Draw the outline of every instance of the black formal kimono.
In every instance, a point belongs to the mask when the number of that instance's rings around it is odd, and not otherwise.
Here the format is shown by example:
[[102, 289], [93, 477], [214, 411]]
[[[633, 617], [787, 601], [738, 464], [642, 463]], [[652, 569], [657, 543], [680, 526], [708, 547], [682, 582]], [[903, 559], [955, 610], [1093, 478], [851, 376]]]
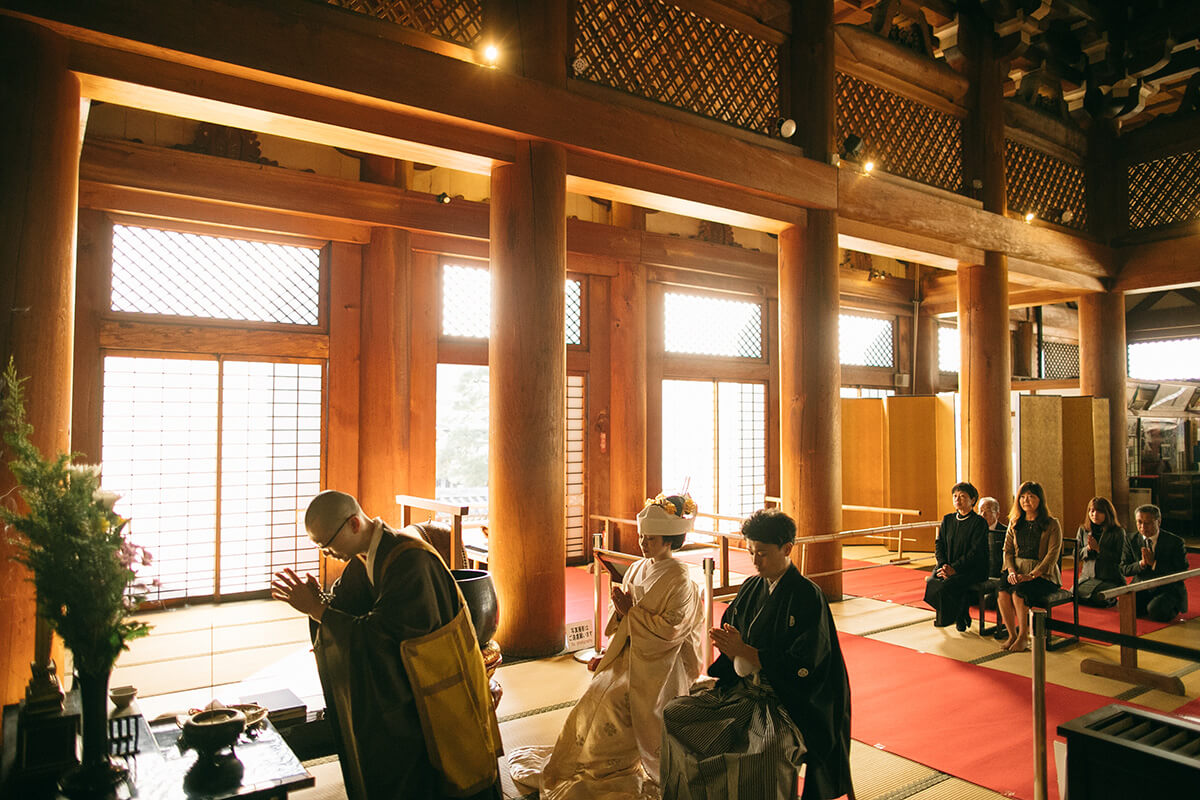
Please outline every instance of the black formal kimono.
[[718, 680], [716, 686], [670, 702], [665, 709], [662, 784], [663, 798], [728, 798], [729, 772], [738, 772], [733, 776], [737, 799], [794, 797], [798, 764], [807, 763], [803, 800], [824, 800], [850, 793], [850, 686], [833, 619], [821, 590], [791, 565], [771, 591], [761, 576], [748, 577], [721, 621], [737, 628], [745, 642], [759, 651], [760, 672], [740, 678], [733, 660], [722, 654], [707, 671]]
[[[314, 650], [327, 705], [327, 716], [333, 723], [347, 794], [350, 800], [387, 800], [441, 798], [446, 796], [429, 756], [414, 696], [400, 653], [400, 642], [428, 634], [452, 622], [461, 607], [457, 587], [445, 564], [433, 551], [414, 547], [389, 560], [388, 555], [402, 537], [385, 526], [374, 560], [374, 585], [368, 578], [364, 559], [352, 558], [333, 588], [331, 604], [325, 612], [315, 638]], [[501, 798], [498, 774], [496, 784], [473, 797]]]
[[943, 518], [935, 543], [936, 569], [949, 564], [956, 573], [945, 580], [932, 575], [927, 581], [925, 600], [936, 610], [935, 625], [940, 627], [969, 620], [969, 600], [967, 588], [987, 578], [989, 569], [988, 526], [983, 517], [972, 511], [963, 519], [954, 511]]

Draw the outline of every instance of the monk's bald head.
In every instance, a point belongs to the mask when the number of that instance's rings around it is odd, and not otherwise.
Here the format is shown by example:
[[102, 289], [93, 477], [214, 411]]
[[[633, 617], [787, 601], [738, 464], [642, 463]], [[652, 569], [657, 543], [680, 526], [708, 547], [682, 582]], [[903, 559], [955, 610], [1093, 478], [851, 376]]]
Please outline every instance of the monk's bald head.
[[311, 539], [319, 545], [327, 543], [337, 530], [349, 517], [362, 514], [362, 510], [356, 498], [349, 494], [334, 490], [326, 490], [315, 496], [308, 506], [305, 516], [305, 527]]

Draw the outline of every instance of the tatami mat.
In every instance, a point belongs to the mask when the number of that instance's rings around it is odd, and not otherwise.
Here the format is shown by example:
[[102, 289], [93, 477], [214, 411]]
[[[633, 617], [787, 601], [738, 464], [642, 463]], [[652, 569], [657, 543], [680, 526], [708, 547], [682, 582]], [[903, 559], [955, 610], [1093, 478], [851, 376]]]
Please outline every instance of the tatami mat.
[[851, 748], [851, 772], [856, 800], [874, 800], [897, 796], [897, 790], [907, 786], [917, 785], [923, 782], [937, 779], [941, 774], [926, 766], [862, 743], [853, 740]]
[[880, 632], [870, 637], [877, 640], [899, 645], [918, 651], [940, 655], [963, 661], [970, 661], [999, 652], [1000, 648], [996, 640], [990, 637], [979, 637], [976, 627], [960, 633], [954, 626], [940, 628], [934, 627], [931, 613], [928, 622]]
[[539, 660], [501, 666], [494, 675], [504, 689], [504, 695], [498, 710], [501, 718], [578, 699], [586, 689], [592, 675], [583, 664], [577, 662], [568, 654]]
[[953, 777], [947, 778], [913, 794], [905, 795], [906, 800], [1005, 800], [1006, 796]]
[[861, 635], [923, 622], [932, 622], [935, 613], [928, 610], [866, 598], [853, 598], [829, 604], [835, 619], [835, 623], [839, 631]]

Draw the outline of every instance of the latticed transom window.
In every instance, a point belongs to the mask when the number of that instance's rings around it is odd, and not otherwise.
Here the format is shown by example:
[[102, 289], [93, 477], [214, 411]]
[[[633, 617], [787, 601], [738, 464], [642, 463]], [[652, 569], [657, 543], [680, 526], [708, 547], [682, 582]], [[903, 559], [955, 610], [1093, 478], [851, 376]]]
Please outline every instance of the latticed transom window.
[[778, 46], [663, 0], [576, 0], [573, 74], [578, 78], [629, 92], [750, 130], [768, 133], [779, 116]]
[[116, 509], [131, 520], [132, 540], [150, 549], [154, 559], [146, 574], [159, 582], [148, 600], [195, 599], [268, 590], [271, 574], [287, 566], [298, 571], [316, 571], [317, 555], [300, 523], [300, 511], [320, 488], [321, 401], [322, 367], [310, 364], [107, 356], [104, 362], [104, 396], [102, 430], [103, 485], [123, 496]]
[[1022, 145], [1010, 139], [1005, 140], [1005, 168], [1009, 208], [1022, 213], [1033, 213], [1039, 218], [1069, 227], [1083, 229], [1087, 222], [1084, 169], [1054, 157], [1042, 151]]
[[959, 372], [961, 363], [961, 357], [960, 353], [961, 343], [957, 328], [948, 326], [938, 326], [938, 358], [939, 370], [943, 372]]
[[893, 367], [895, 362], [894, 353], [894, 327], [893, 320], [847, 314], [840, 314], [839, 319], [840, 360], [841, 364], [878, 367]]
[[860, 159], [872, 159], [880, 169], [888, 173], [952, 191], [958, 191], [961, 186], [962, 156], [962, 124], [958, 118], [841, 72], [836, 74], [835, 95], [835, 114], [838, 142], [853, 134], [863, 139], [864, 149]]
[[1130, 343], [1127, 349], [1129, 378], [1141, 380], [1200, 380], [1200, 338], [1183, 338], [1178, 339]]
[[704, 355], [761, 358], [763, 354], [763, 311], [760, 303], [678, 293], [666, 293], [665, 298], [665, 349], [669, 352]]
[[1046, 379], [1063, 379], [1079, 377], [1079, 346], [1075, 344], [1051, 341], [1044, 341], [1043, 346], [1043, 374]]
[[663, 490], [669, 493], [688, 487], [701, 512], [744, 517], [762, 506], [765, 488], [766, 438], [765, 434], [766, 398], [764, 384], [720, 381], [663, 380], [663, 462], [662, 466]]
[[482, 35], [483, 23], [482, 0], [325, 0], [330, 4], [379, 19], [463, 44], [474, 45]]
[[113, 225], [112, 311], [313, 326], [319, 324], [320, 254], [316, 249], [123, 225]]
[[1129, 165], [1128, 172], [1129, 229], [1134, 230], [1156, 227], [1200, 219], [1200, 192], [1196, 188], [1200, 183], [1200, 149], [1145, 162]]
[[[490, 272], [484, 268], [447, 264], [443, 266], [442, 335], [471, 338], [488, 338], [490, 334]], [[583, 308], [581, 281], [568, 278], [565, 283], [565, 340], [567, 345], [578, 345], [582, 343]]]

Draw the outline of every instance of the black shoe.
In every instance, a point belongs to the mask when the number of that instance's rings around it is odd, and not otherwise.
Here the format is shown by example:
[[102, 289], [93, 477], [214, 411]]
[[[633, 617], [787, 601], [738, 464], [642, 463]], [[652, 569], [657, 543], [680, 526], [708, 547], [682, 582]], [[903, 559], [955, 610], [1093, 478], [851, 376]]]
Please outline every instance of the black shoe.
[[997, 640], [1003, 640], [1008, 638], [1008, 631], [1004, 625], [1001, 624], [996, 626], [996, 628], [992, 635]]
[[956, 629], [960, 632], [964, 632], [968, 630], [970, 626], [970, 618], [963, 619], [961, 618], [956, 621]]

